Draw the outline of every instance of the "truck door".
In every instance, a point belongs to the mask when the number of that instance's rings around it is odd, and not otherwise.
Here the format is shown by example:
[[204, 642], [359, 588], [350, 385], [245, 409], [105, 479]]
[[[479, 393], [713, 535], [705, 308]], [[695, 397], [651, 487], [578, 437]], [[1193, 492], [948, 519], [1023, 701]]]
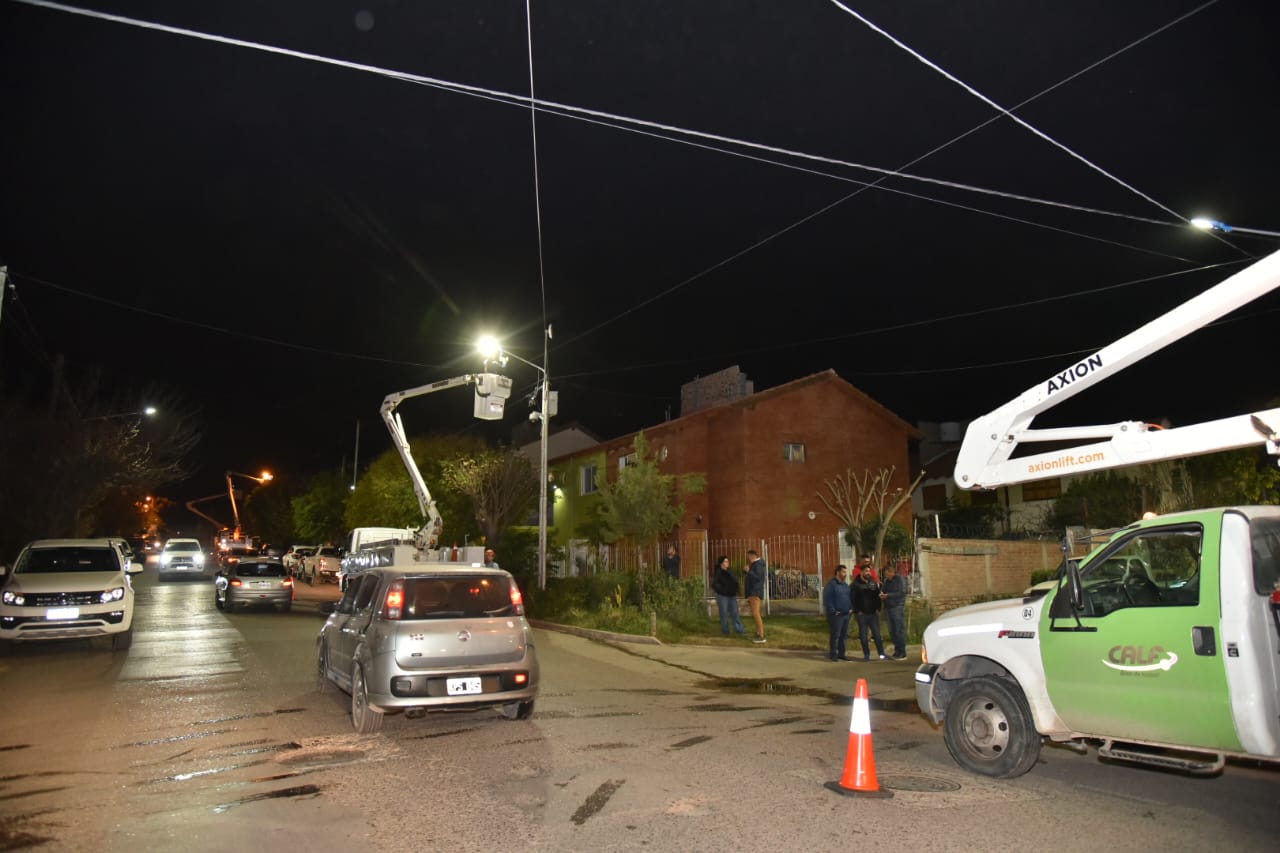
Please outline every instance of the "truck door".
[[1220, 640], [1218, 581], [1219, 531], [1215, 514], [1208, 513], [1198, 522], [1140, 528], [1088, 560], [1081, 569], [1085, 601], [1078, 620], [1072, 615], [1066, 585], [1060, 586], [1042, 618], [1041, 644], [1048, 694], [1061, 717], [1076, 734], [1228, 750], [1240, 750], [1232, 719]]

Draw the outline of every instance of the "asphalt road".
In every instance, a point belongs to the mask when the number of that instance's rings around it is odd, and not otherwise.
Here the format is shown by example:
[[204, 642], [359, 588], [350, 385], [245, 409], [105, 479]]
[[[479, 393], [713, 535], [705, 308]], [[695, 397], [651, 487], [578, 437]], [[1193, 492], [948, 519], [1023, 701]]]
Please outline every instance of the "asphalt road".
[[[537, 710], [529, 721], [509, 722], [491, 712], [390, 719], [379, 735], [354, 735], [343, 692], [319, 693], [313, 675], [318, 600], [337, 596], [334, 587], [303, 588], [292, 613], [216, 611], [210, 582], [158, 583], [150, 570], [138, 579], [138, 624], [134, 648], [117, 654], [75, 642], [17, 649], [0, 663], [3, 724], [0, 728], [0, 849], [218, 851], [236, 848], [323, 851], [551, 849], [556, 850], [842, 850], [869, 844], [880, 850], [1081, 850], [1119, 844], [1131, 850], [1271, 850], [1279, 827], [1280, 775], [1235, 765], [1219, 778], [1200, 779], [1107, 764], [1061, 749], [1047, 749], [1031, 774], [1005, 782], [976, 778], [955, 767], [935, 730], [898, 700], [909, 665], [830, 663], [812, 655], [752, 646], [728, 650], [599, 642], [555, 631], [535, 631], [544, 677]], [[872, 687], [873, 759], [889, 800], [848, 799], [825, 789], [845, 768], [852, 687], [863, 673]]]

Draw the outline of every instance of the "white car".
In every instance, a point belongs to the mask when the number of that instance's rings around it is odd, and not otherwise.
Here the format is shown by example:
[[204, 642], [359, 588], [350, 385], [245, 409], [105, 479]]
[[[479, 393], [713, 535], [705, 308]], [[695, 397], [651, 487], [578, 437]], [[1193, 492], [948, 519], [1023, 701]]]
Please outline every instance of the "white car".
[[283, 554], [282, 561], [286, 568], [295, 573], [301, 570], [303, 559], [314, 554], [318, 546], [314, 545], [293, 545]]
[[199, 540], [192, 538], [172, 538], [167, 540], [161, 552], [158, 570], [161, 581], [177, 576], [191, 576], [206, 577], [206, 556]]
[[143, 564], [127, 561], [117, 539], [58, 539], [33, 541], [22, 550], [12, 568], [0, 567], [3, 578], [0, 588], [0, 651], [7, 650], [10, 644], [59, 639], [90, 638], [107, 642], [114, 651], [131, 647], [134, 609], [134, 592], [128, 575], [143, 571]]

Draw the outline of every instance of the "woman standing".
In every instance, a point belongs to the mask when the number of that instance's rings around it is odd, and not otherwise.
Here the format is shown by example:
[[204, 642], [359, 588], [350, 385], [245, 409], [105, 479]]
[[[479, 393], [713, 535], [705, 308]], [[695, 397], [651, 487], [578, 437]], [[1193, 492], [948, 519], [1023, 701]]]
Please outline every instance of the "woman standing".
[[730, 624], [739, 635], [745, 635], [745, 629], [740, 618], [738, 603], [738, 581], [729, 570], [729, 557], [720, 556], [711, 583], [712, 589], [716, 597], [722, 635], [730, 635]]

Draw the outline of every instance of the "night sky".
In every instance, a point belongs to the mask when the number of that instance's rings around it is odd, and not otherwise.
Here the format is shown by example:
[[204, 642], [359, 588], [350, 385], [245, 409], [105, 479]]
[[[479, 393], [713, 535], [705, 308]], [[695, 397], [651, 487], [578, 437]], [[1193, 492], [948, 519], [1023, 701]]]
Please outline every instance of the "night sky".
[[[533, 91], [544, 107], [532, 120], [526, 3], [509, 0], [230, 0], [189, 4], [100, 0], [75, 7], [325, 58], [328, 62], [0, 0], [0, 258], [15, 285], [0, 316], [0, 378], [7, 389], [41, 390], [57, 353], [73, 380], [97, 367], [111, 391], [166, 387], [199, 408], [206, 432], [185, 497], [218, 492], [224, 470], [312, 473], [352, 461], [356, 421], [362, 422], [361, 463], [391, 447], [376, 411], [388, 393], [481, 368], [472, 346], [480, 332], [498, 333], [515, 353], [540, 363], [543, 326], [554, 324], [549, 364], [563, 422], [577, 421], [606, 438], [678, 415], [680, 384], [737, 363], [761, 389], [830, 368], [907, 420], [969, 421], [1273, 250], [1280, 241], [1235, 233], [1220, 241], [1184, 224], [1202, 214], [1242, 227], [1280, 230], [1277, 99], [1280, 4], [1249, 0], [1207, 2], [853, 0], [532, 2]], [[1273, 398], [1274, 293], [1039, 419], [1038, 427], [1142, 419], [1186, 423], [1258, 409]], [[409, 433], [467, 428], [501, 441], [528, 411], [514, 398], [501, 428], [470, 421], [470, 397], [459, 390], [403, 406]], [[528, 394], [536, 371], [514, 362], [505, 371]], [[972, 92], [1009, 109], [1047, 139], [1003, 116]]]

